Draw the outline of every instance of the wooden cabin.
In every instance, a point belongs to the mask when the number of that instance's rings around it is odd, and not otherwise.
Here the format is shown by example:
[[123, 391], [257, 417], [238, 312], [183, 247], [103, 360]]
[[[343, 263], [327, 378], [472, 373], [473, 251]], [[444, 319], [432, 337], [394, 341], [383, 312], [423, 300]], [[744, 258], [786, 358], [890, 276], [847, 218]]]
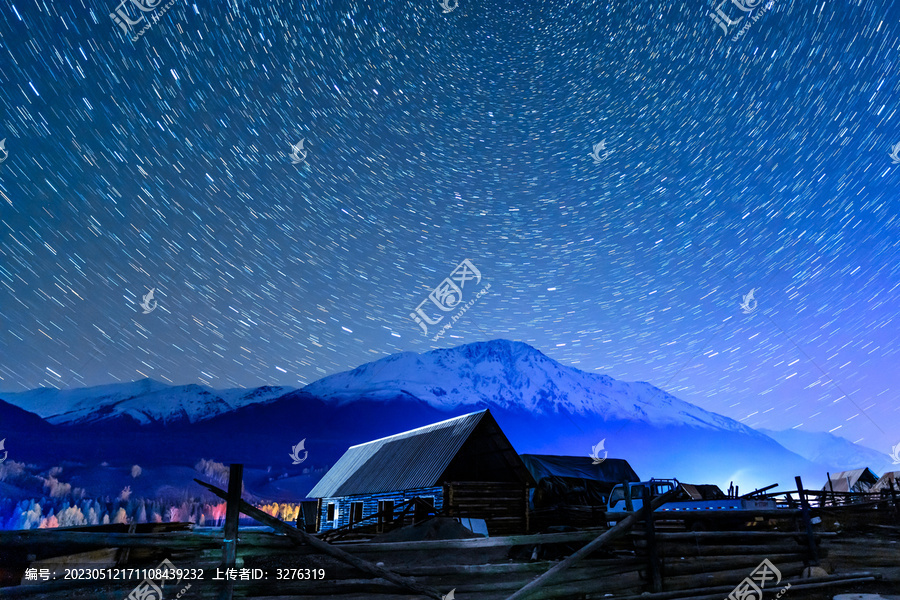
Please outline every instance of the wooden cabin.
[[889, 491], [893, 488], [898, 492], [900, 492], [900, 471], [885, 472], [872, 487], [869, 491], [874, 493], [876, 492]]
[[608, 496], [614, 485], [624, 482], [639, 482], [639, 478], [626, 460], [609, 458], [597, 464], [590, 456], [569, 456], [522, 454], [521, 458], [537, 484], [530, 497], [531, 531], [545, 531], [552, 527], [567, 526], [581, 527], [600, 526], [606, 524], [605, 509]]
[[830, 480], [822, 487], [822, 491], [847, 492], [855, 492], [864, 493], [869, 491], [875, 484], [879, 478], [875, 473], [868, 468], [861, 468], [837, 473], [830, 474]]
[[391, 529], [404, 522], [419, 522], [431, 514], [464, 519], [483, 519], [491, 536], [524, 533], [528, 526], [528, 489], [536, 483], [490, 412], [486, 409], [351, 447], [346, 452], [309, 493], [309, 498], [319, 498], [317, 530], [321, 532], [342, 528], [362, 528], [377, 533]]
[[524, 454], [520, 457], [538, 484], [533, 496], [533, 504], [536, 509], [554, 506], [558, 504], [571, 504], [605, 506], [608, 494], [614, 485], [624, 482], [636, 482], [641, 481], [626, 460], [609, 458], [597, 464], [588, 456], [569, 456]]

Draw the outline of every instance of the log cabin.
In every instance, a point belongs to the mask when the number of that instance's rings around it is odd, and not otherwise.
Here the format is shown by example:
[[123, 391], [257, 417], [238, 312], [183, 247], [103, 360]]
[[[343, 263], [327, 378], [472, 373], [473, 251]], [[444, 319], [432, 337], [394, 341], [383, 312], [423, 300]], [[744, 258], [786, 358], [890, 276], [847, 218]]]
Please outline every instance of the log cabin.
[[350, 447], [310, 492], [308, 497], [318, 499], [316, 529], [322, 533], [342, 528], [378, 533], [390, 530], [400, 525], [419, 522], [431, 515], [439, 515], [466, 520], [483, 520], [490, 536], [524, 533], [528, 530], [528, 491], [536, 482], [490, 412], [486, 409]]

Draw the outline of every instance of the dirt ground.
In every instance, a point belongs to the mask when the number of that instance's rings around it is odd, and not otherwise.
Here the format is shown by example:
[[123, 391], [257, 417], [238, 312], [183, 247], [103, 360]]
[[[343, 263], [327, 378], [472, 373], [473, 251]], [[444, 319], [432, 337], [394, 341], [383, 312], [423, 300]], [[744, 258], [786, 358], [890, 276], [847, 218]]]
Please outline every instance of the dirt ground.
[[[838, 585], [808, 590], [791, 589], [782, 596], [782, 600], [831, 600], [840, 595], [848, 595], [873, 594], [880, 595], [883, 600], [900, 600], [900, 579], [895, 578], [889, 579], [884, 579], [880, 581], [859, 583], [847, 585]], [[880, 600], [875, 598], [863, 598], [857, 600]], [[894, 570], [900, 575], [900, 567]], [[900, 556], [898, 556], [898, 564], [900, 564]]]

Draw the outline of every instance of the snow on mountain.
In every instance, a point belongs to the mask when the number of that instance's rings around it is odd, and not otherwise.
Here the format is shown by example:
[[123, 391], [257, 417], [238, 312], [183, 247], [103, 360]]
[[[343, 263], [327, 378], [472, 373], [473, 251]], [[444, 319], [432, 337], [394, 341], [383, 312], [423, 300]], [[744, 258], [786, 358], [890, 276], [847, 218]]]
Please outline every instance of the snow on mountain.
[[418, 354], [407, 352], [393, 355], [346, 372], [328, 376], [304, 387], [304, 391], [324, 399], [342, 402], [360, 399], [392, 399], [402, 392], [442, 409], [481, 404], [544, 413], [565, 410], [573, 413], [602, 415], [605, 420], [639, 420], [656, 426], [683, 425], [728, 430], [759, 436], [755, 431], [735, 421], [685, 402], [647, 383], [618, 381], [608, 376], [588, 373], [558, 363], [527, 344], [505, 340], [492, 340]]
[[[759, 436], [755, 431], [733, 420], [689, 404], [647, 383], [618, 381], [608, 376], [588, 373], [558, 363], [527, 344], [505, 340], [492, 340], [418, 354], [407, 352], [393, 355], [348, 371], [323, 378], [303, 388], [305, 392], [329, 401], [340, 403], [362, 399], [393, 400], [401, 396], [414, 397], [444, 411], [481, 405], [548, 414], [563, 411], [589, 416], [597, 415], [606, 420], [635, 420], [656, 426], [681, 425], [731, 431]], [[79, 424], [129, 417], [141, 424], [178, 421], [199, 422], [250, 404], [269, 401], [295, 390], [287, 387], [217, 390], [198, 385], [171, 386], [151, 379], [70, 390], [44, 388], [16, 393], [0, 393], [0, 399], [38, 415], [54, 424]]]
[[0, 393], [0, 398], [11, 404], [36, 414], [53, 424], [81, 424], [125, 417], [129, 417], [141, 424], [178, 421], [197, 422], [228, 412], [249, 404], [269, 401], [295, 390], [289, 387], [263, 387], [252, 389], [238, 389], [216, 390], [198, 385], [171, 386], [148, 378], [133, 382], [66, 390], [43, 388], [17, 393]]
[[[0, 425], [13, 416], [23, 423], [42, 417], [52, 425], [40, 422], [30, 429], [0, 433], [21, 460], [57, 460], [59, 456], [76, 457], [83, 463], [106, 461], [125, 464], [192, 465], [202, 457], [266, 468], [275, 465], [290, 472], [289, 448], [305, 438], [311, 462], [303, 467], [324, 471], [350, 446], [488, 407], [518, 452], [586, 456], [603, 439], [611, 457], [626, 459], [642, 477], [678, 477], [682, 480], [726, 485], [735, 480], [745, 489], [792, 481], [796, 474], [817, 482], [832, 464], [815, 464], [781, 446], [775, 439], [727, 418], [686, 403], [649, 384], [624, 382], [561, 365], [525, 343], [495, 340], [417, 354], [403, 352], [312, 383], [301, 390], [281, 386], [217, 391], [199, 385], [169, 386], [151, 379], [75, 390], [43, 389], [0, 395]], [[116, 419], [150, 427], [108, 427], [107, 422]], [[16, 413], [14, 405], [39, 416]], [[166, 422], [165, 429], [151, 426]]]
[[841, 470], [849, 470], [868, 467], [879, 475], [887, 471], [897, 470], [889, 455], [851, 442], [841, 437], [825, 432], [810, 432], [793, 429], [781, 431], [762, 429], [758, 431], [770, 437], [789, 450], [814, 463], [832, 465]]

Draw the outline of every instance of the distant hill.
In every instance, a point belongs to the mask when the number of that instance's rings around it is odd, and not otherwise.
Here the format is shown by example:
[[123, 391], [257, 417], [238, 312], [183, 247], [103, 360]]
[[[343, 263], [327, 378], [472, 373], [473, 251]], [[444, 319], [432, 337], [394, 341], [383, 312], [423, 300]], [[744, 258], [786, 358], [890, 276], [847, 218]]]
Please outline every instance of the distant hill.
[[231, 411], [246, 405], [270, 400], [291, 392], [294, 388], [266, 386], [249, 390], [245, 389], [214, 390], [198, 385], [171, 386], [148, 378], [133, 382], [67, 390], [44, 388], [15, 393], [0, 393], [0, 397], [12, 404], [39, 415], [51, 424], [80, 424], [119, 420], [130, 421], [142, 425], [153, 423], [171, 423], [180, 421], [197, 422]]
[[[762, 429], [758, 431], [767, 435], [789, 450], [813, 462], [823, 464], [834, 465], [837, 472], [867, 467], [880, 475], [887, 471], [900, 470], [898, 466], [893, 464], [890, 455], [856, 444], [845, 439], [826, 432], [809, 432], [797, 430], [777, 431]], [[828, 477], [822, 477], [822, 483], [826, 481]]]

